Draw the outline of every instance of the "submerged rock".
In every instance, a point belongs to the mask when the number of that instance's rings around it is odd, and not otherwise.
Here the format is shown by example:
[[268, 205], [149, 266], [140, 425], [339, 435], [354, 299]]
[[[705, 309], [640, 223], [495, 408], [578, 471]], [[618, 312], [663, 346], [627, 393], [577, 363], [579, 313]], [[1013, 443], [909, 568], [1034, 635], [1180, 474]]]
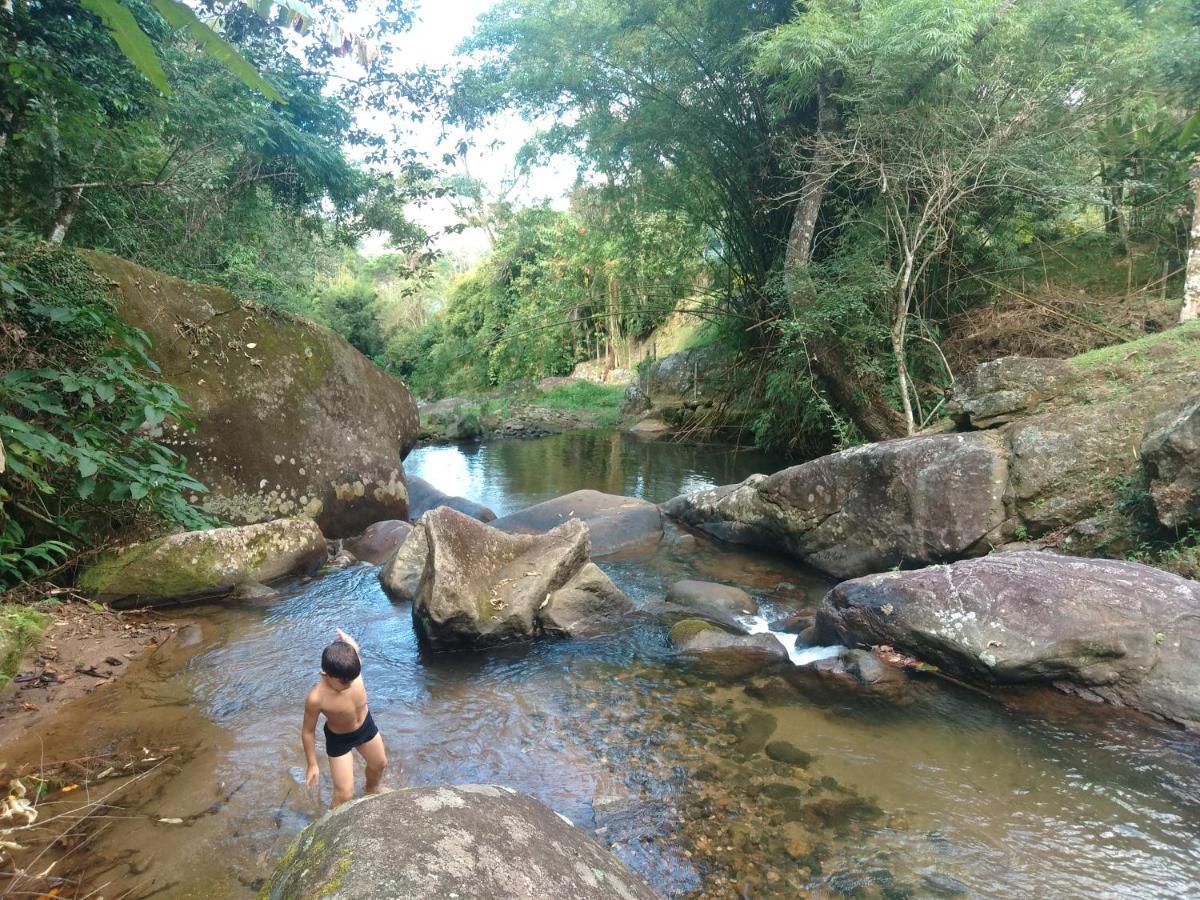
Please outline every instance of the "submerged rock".
[[343, 547], [357, 559], [376, 565], [384, 564], [403, 543], [412, 529], [412, 525], [404, 520], [385, 520], [371, 524], [360, 536], [344, 540]]
[[588, 527], [578, 520], [570, 520], [542, 535], [508, 535], [448, 507], [439, 507], [427, 513], [381, 574], [381, 583], [394, 600], [413, 599], [413, 619], [419, 637], [434, 649], [475, 648], [531, 639], [544, 633], [576, 636], [615, 626], [633, 605], [589, 559]]
[[817, 614], [822, 640], [890, 645], [967, 678], [996, 683], [1045, 682], [1097, 699], [1130, 706], [1193, 726], [1200, 722], [1200, 583], [1135, 563], [1067, 557], [1042, 552], [1019, 551], [909, 572], [893, 572], [843, 582], [825, 597]]
[[408, 479], [410, 518], [415, 521], [428, 510], [442, 506], [449, 507], [484, 522], [489, 522], [496, 519], [495, 513], [488, 507], [464, 497], [446, 494], [427, 481], [411, 475]]
[[681, 653], [691, 658], [696, 666], [709, 673], [721, 677], [735, 678], [747, 675], [788, 660], [786, 648], [772, 635], [763, 633], [752, 635], [730, 633], [719, 626], [705, 620], [692, 618], [679, 621], [671, 629], [668, 637], [673, 647]]
[[664, 505], [664, 512], [723, 540], [781, 549], [836, 577], [850, 577], [891, 568], [902, 563], [928, 563], [987, 551], [987, 536], [1005, 521], [1003, 497], [1007, 478], [1007, 454], [990, 434], [981, 432], [917, 437], [867, 445], [827, 456], [766, 476], [756, 475], [739, 484], [677, 497]]
[[688, 619], [704, 619], [720, 625], [727, 630], [738, 633], [745, 633], [746, 629], [738, 620], [739, 616], [758, 614], [758, 605], [746, 592], [738, 588], [717, 583], [693, 580], [681, 580], [670, 586], [664, 601], [649, 606], [646, 611], [660, 621], [670, 623]]
[[280, 862], [261, 895], [276, 900], [298, 897], [399, 897], [415, 900], [455, 897], [495, 900], [518, 897], [573, 898], [580, 900], [653, 900], [657, 896], [648, 884], [596, 840], [547, 807], [529, 797], [492, 785], [460, 785], [407, 789], [367, 798], [334, 808], [304, 830]]
[[404, 384], [383, 371], [331, 330], [281, 311], [252, 304], [218, 288], [185, 282], [103, 253], [84, 251], [83, 255], [96, 272], [112, 284], [118, 314], [125, 321], [146, 331], [153, 343], [150, 354], [190, 408], [194, 432], [167, 421], [154, 435], [187, 457], [190, 472], [211, 489], [193, 500], [226, 521], [242, 524], [298, 515], [312, 516], [329, 537], [346, 537], [381, 519], [407, 517], [408, 505], [401, 460], [415, 444], [418, 428], [417, 407]]
[[530, 507], [496, 520], [492, 525], [501, 531], [518, 534], [543, 533], [573, 518], [586, 523], [591, 536], [593, 556], [603, 556], [636, 548], [650, 548], [657, 545], [664, 533], [660, 511], [655, 504], [636, 498], [607, 494], [592, 490], [579, 490]]
[[326, 560], [327, 550], [325, 539], [315, 522], [308, 518], [294, 518], [253, 525], [183, 533], [132, 546], [100, 558], [81, 575], [78, 584], [84, 591], [120, 606], [152, 605], [221, 595], [246, 582], [266, 582], [292, 574], [315, 572]]

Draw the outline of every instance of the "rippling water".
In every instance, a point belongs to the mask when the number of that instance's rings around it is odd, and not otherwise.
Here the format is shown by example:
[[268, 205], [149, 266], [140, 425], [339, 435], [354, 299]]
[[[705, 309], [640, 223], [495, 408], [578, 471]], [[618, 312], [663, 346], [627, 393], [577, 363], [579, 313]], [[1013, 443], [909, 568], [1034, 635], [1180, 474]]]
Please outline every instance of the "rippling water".
[[[120, 796], [121, 813], [62, 864], [108, 896], [251, 897], [289, 841], [322, 807], [304, 787], [298, 731], [303, 694], [316, 678], [320, 650], [340, 625], [360, 637], [372, 710], [390, 749], [392, 784], [491, 781], [532, 794], [595, 833], [669, 896], [833, 896], [1178, 897], [1200, 891], [1200, 754], [1194, 740], [1139, 720], [1041, 693], [986, 696], [939, 681], [918, 681], [900, 694], [874, 695], [788, 671], [735, 683], [714, 683], [672, 657], [662, 629], [646, 623], [595, 641], [547, 642], [484, 654], [425, 654], [416, 642], [408, 609], [392, 605], [378, 588], [376, 568], [362, 566], [292, 587], [286, 599], [260, 607], [189, 609], [203, 636], [198, 646], [164, 653], [63, 719], [23, 751], [59, 758], [105, 746], [179, 746], [169, 767], [131, 786]], [[689, 576], [741, 583], [759, 599], [769, 620], [813, 607], [827, 583], [777, 558], [667, 541], [656, 554], [601, 564], [636, 603], [661, 595], [672, 581]], [[567, 479], [538, 488], [532, 474], [545, 464], [545, 442], [529, 441], [463, 451], [463, 464], [484, 486], [468, 493], [459, 482], [438, 484], [505, 510], [582, 486], [628, 491], [645, 445], [634, 445], [633, 458], [604, 463], [614, 479], [598, 484]], [[725, 476], [699, 457], [641, 478], [647, 497], [663, 500], [687, 481]], [[770, 759], [760, 751], [768, 736], [812, 757], [805, 767]], [[431, 465], [456, 449], [422, 450], [413, 468], [434, 481]], [[588, 436], [589, 447], [624, 456], [626, 440]]]

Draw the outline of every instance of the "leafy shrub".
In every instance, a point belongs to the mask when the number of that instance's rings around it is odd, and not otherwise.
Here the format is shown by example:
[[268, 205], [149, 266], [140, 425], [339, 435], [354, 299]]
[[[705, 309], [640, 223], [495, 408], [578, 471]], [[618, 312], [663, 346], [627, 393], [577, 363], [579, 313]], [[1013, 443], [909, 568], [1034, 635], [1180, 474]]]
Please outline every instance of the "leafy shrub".
[[7, 467], [0, 489], [0, 586], [33, 577], [62, 561], [70, 552], [138, 523], [164, 522], [199, 529], [212, 521], [187, 502], [184, 493], [204, 493], [205, 487], [187, 474], [183, 457], [152, 438], [150, 432], [171, 417], [189, 429], [188, 410], [172, 386], [157, 379], [158, 368], [147, 354], [151, 344], [145, 332], [121, 322], [97, 277], [74, 252], [12, 237], [0, 238], [0, 431]]

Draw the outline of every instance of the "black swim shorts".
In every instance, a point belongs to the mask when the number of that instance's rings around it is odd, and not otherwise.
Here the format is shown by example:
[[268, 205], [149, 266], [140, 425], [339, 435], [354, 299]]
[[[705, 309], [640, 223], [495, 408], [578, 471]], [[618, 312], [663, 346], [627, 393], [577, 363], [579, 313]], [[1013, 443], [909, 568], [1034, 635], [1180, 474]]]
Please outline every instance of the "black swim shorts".
[[378, 734], [378, 730], [369, 711], [362, 725], [354, 731], [349, 733], [336, 733], [331, 731], [326, 723], [324, 728], [326, 754], [330, 757], [336, 757], [344, 755], [353, 749], [371, 740]]

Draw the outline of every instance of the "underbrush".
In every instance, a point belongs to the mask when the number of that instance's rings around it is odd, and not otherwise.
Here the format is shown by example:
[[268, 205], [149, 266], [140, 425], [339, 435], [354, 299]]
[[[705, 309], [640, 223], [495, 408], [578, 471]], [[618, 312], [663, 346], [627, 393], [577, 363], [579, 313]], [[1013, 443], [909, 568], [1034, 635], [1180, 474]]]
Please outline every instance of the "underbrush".
[[0, 604], [0, 687], [7, 685], [14, 675], [26, 648], [38, 638], [50, 621], [50, 614], [32, 606], [11, 604]]

